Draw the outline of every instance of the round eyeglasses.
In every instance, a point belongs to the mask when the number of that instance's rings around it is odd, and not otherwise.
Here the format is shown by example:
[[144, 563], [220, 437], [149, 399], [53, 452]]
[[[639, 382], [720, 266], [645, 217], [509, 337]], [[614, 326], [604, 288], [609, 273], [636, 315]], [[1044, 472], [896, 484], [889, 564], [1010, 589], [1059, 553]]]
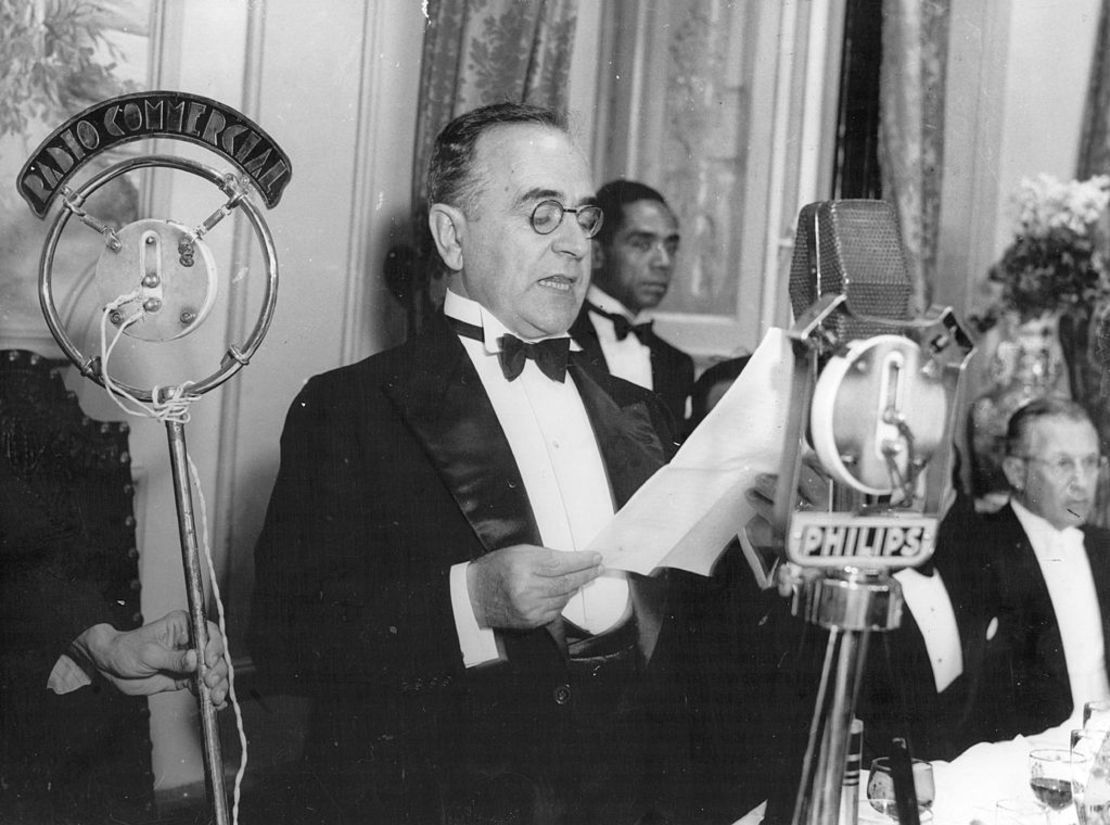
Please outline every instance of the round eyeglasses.
[[1099, 473], [1107, 466], [1107, 458], [1096, 455], [1090, 455], [1079, 457], [1064, 455], [1046, 459], [1035, 456], [1015, 456], [1027, 462], [1042, 464], [1050, 475], [1058, 479], [1070, 478], [1076, 475], [1089, 476]]
[[566, 207], [556, 200], [544, 200], [537, 204], [532, 213], [530, 219], [532, 228], [539, 234], [546, 235], [553, 233], [561, 224], [565, 213], [571, 213], [575, 215], [575, 219], [587, 238], [593, 238], [599, 232], [603, 222], [603, 211], [598, 205], [587, 205], [576, 208]]

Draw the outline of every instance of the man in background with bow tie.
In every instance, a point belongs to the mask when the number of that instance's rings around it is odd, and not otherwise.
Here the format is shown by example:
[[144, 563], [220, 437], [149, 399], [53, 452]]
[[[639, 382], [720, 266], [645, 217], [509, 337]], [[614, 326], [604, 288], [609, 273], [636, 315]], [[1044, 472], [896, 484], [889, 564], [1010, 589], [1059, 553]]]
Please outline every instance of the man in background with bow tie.
[[681, 435], [688, 415], [687, 402], [695, 378], [692, 358], [656, 335], [650, 313], [666, 296], [673, 274], [680, 238], [677, 219], [661, 194], [646, 184], [620, 179], [602, 185], [596, 199], [606, 218], [593, 244], [593, 277], [582, 312], [570, 331], [596, 366], [655, 392], [668, 408]]
[[1073, 401], [1051, 398], [1034, 401], [1019, 409], [1009, 421], [1003, 470], [1011, 488], [1010, 502], [996, 513], [982, 518], [965, 542], [964, 549], [981, 554], [998, 621], [996, 640], [979, 695], [981, 713], [988, 723], [988, 738], [998, 740], [1037, 733], [1060, 724], [1087, 701], [1110, 698], [1107, 671], [1107, 645], [1110, 633], [1110, 530], [1085, 524], [1093, 506], [1103, 461], [1098, 436], [1085, 410]]
[[[554, 112], [525, 105], [494, 104], [457, 117], [437, 137], [428, 174], [429, 227], [448, 277], [443, 315], [401, 346], [310, 380], [290, 409], [283, 436], [280, 471], [257, 550], [251, 645], [255, 659], [278, 691], [302, 691], [316, 701], [305, 761], [353, 821], [503, 823], [666, 822], [668, 762], [685, 748], [680, 716], [670, 713], [671, 674], [652, 668], [656, 642], [669, 636], [664, 580], [605, 570], [589, 542], [642, 483], [670, 457], [673, 442], [666, 413], [650, 391], [586, 368], [567, 331], [585, 299], [590, 273], [590, 243], [602, 224], [585, 159]], [[314, 800], [296, 808], [297, 822], [309, 821], [310, 806], [327, 822], [344, 821]]]

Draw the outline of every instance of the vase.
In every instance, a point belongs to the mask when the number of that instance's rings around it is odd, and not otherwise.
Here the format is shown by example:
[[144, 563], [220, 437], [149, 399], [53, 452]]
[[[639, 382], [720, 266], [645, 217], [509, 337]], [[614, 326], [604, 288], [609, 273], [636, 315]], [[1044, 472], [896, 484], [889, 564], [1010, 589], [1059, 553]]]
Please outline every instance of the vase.
[[[1071, 330], [1062, 328], [1061, 337], [1067, 354], [1069, 337], [1073, 339], [1071, 348], [1076, 365], [1070, 370], [1081, 380], [1072, 382], [1072, 397], [1085, 407], [1098, 433], [1104, 455], [1110, 442], [1110, 301], [1104, 298], [1095, 302], [1076, 318]], [[1102, 527], [1110, 527], [1110, 474], [1103, 468], [1097, 489], [1095, 504], [1087, 519], [1088, 523]]]
[[1008, 488], [1001, 466], [1005, 451], [1005, 436], [1010, 417], [1020, 407], [1033, 400], [1047, 396], [1070, 397], [1067, 366], [1060, 340], [1060, 312], [1051, 312], [1023, 321], [1015, 314], [1006, 314], [998, 325], [994, 349], [990, 352], [986, 376], [987, 388], [976, 397], [970, 408], [971, 481], [973, 494], [986, 509], [994, 509], [1006, 500]]

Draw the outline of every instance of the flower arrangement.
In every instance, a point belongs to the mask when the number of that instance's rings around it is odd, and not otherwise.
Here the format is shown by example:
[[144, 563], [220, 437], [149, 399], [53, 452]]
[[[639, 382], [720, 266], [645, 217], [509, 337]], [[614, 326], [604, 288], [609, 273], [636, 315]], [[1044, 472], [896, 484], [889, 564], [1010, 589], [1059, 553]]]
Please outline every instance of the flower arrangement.
[[133, 89], [132, 83], [118, 79], [115, 74], [116, 62], [122, 56], [107, 34], [112, 31], [127, 31], [129, 23], [118, 0], [0, 0], [0, 93], [0, 135], [25, 133], [33, 119], [38, 118], [45, 123], [60, 122], [94, 102]]
[[1103, 240], [1099, 222], [1105, 219], [1110, 196], [1110, 175], [1096, 176], [1084, 181], [1060, 181], [1050, 175], [1042, 174], [1034, 178], [1024, 178], [1013, 201], [1017, 209], [1014, 240], [988, 274], [988, 280], [1000, 286], [1000, 293], [988, 316], [993, 322], [1001, 311], [1012, 311], [1024, 322], [1050, 312], [1088, 311], [1097, 300], [1110, 296], [1110, 286], [1102, 250]]

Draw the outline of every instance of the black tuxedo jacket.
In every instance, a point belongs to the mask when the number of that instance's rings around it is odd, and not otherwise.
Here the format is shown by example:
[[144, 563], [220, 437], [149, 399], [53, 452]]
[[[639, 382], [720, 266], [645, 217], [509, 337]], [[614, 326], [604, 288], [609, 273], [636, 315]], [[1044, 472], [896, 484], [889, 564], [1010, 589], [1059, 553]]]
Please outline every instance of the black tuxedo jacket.
[[[994, 740], [1032, 734], [1062, 723], [1074, 709], [1059, 627], [1048, 591], [1031, 544], [1010, 505], [983, 519], [977, 542], [982, 549], [997, 605], [999, 646], [991, 658], [989, 681], [980, 693], [982, 713], [992, 716]], [[1083, 526], [1084, 542], [1101, 614], [1104, 645], [1110, 643], [1110, 530]], [[1110, 646], [1105, 653], [1110, 663]]]
[[[449, 594], [449, 567], [516, 543], [540, 544], [538, 529], [516, 462], [479, 378], [461, 343], [440, 316], [427, 332], [396, 348], [311, 379], [291, 405], [281, 440], [281, 465], [256, 551], [256, 585], [249, 642], [256, 663], [278, 691], [309, 694], [317, 701], [307, 752], [329, 771], [372, 771], [371, 787], [413, 788], [419, 797], [421, 777], [428, 777], [427, 789], [472, 782], [459, 773], [517, 771], [534, 775], [559, 771], [560, 745], [584, 710], [559, 625], [527, 632], [499, 632], [506, 655], [505, 662], [464, 669]], [[577, 384], [607, 468], [615, 506], [619, 506], [669, 457], [666, 413], [650, 393], [627, 382], [589, 373], [573, 357], [568, 376]], [[662, 580], [632, 575], [631, 580], [641, 651], [649, 661], [667, 609]]]
[[[651, 363], [654, 391], [661, 399], [673, 418], [675, 432], [681, 434], [684, 430], [683, 424], [686, 413], [686, 402], [694, 383], [694, 363], [690, 356], [653, 334], [648, 341]], [[588, 308], [584, 305], [570, 332], [582, 348], [592, 366], [600, 371], [609, 372], [597, 333], [589, 314]]]

